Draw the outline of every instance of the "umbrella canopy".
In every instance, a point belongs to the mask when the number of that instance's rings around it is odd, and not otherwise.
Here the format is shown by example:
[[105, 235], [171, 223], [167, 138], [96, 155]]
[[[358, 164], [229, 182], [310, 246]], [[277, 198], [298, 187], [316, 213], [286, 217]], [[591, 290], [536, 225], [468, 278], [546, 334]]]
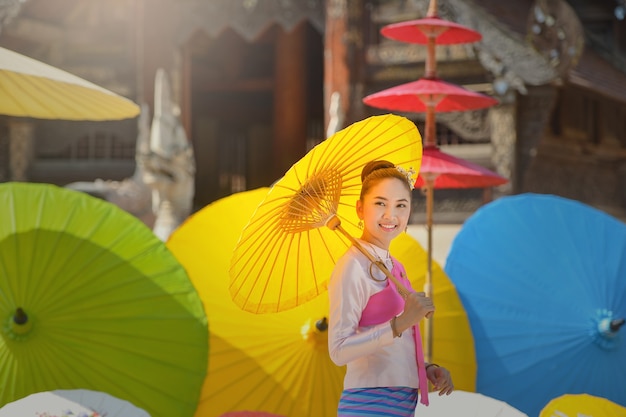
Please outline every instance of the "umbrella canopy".
[[335, 134], [314, 148], [292, 166], [284, 176], [274, 184], [244, 229], [232, 256], [230, 293], [235, 303], [245, 310], [255, 313], [279, 312], [301, 305], [324, 292], [336, 261], [355, 240], [352, 236], [359, 231], [355, 205], [359, 197], [361, 186], [360, 174], [364, 165], [371, 160], [384, 159], [407, 169], [419, 170], [422, 152], [420, 135], [414, 123], [403, 117], [390, 115], [374, 116], [353, 124]]
[[142, 222], [114, 205], [82, 193], [50, 185], [26, 183], [3, 183], [0, 187], [0, 318], [4, 324], [0, 329], [0, 406], [33, 393], [59, 389], [88, 389], [105, 392], [143, 408], [153, 416], [190, 416], [194, 413], [206, 371], [208, 332], [206, 318], [201, 302], [184, 269], [166, 247]]
[[[168, 240], [167, 245], [185, 267], [203, 300], [211, 329], [209, 367], [196, 417], [213, 417], [238, 410], [264, 411], [287, 416], [313, 417], [336, 416], [337, 405], [342, 388], [345, 368], [334, 365], [329, 358], [326, 331], [315, 326], [328, 315], [328, 298], [322, 296], [294, 309], [269, 315], [257, 315], [241, 310], [230, 298], [228, 288], [229, 255], [237, 243], [238, 233], [267, 194], [267, 187], [232, 195], [212, 203], [190, 217]], [[435, 267], [435, 279], [438, 284], [438, 315], [432, 318], [438, 331], [435, 343], [437, 350], [436, 362], [446, 366], [454, 376], [455, 386], [470, 390], [475, 388], [476, 370], [472, 337], [468, 319], [455, 289], [440, 267]], [[410, 235], [404, 234], [392, 242], [391, 251], [405, 266], [413, 285], [423, 283], [426, 253]]]
[[475, 392], [470, 392], [456, 389], [448, 396], [432, 396], [429, 406], [421, 409], [416, 413], [416, 417], [449, 417], [453, 416], [474, 417], [529, 417], [528, 415], [504, 402]]
[[407, 43], [426, 44], [433, 42], [437, 45], [446, 45], [472, 43], [482, 40], [482, 35], [478, 32], [460, 24], [451, 21], [445, 20], [437, 16], [428, 16], [424, 18], [400, 22], [387, 25], [381, 29], [381, 34], [387, 38]]
[[476, 391], [507, 402], [532, 416], [536, 415], [549, 400], [565, 393], [586, 393], [603, 397], [626, 406], [626, 344], [620, 327], [626, 314], [626, 261], [626, 225], [605, 213], [576, 201], [549, 195], [523, 194], [499, 199], [482, 207], [466, 221], [453, 242], [446, 263], [446, 271], [456, 287], [467, 311], [475, 341], [478, 370]]
[[425, 175], [433, 179], [433, 188], [438, 189], [463, 188], [481, 188], [497, 186], [507, 183], [507, 179], [484, 167], [470, 162], [443, 152], [437, 146], [425, 146], [423, 150], [423, 156], [420, 170], [420, 174], [415, 184], [416, 188], [426, 186]]
[[391, 39], [411, 43], [423, 44], [427, 45], [427, 54], [425, 62], [425, 73], [426, 77], [436, 77], [437, 71], [436, 66], [437, 66], [435, 50], [436, 45], [446, 45], [476, 42], [483, 38], [481, 34], [466, 27], [456, 23], [442, 19], [437, 16], [437, 0], [430, 0], [427, 16], [421, 19], [395, 23], [386, 26], [381, 29], [381, 34]]
[[101, 87], [57, 68], [7, 49], [0, 47], [0, 114], [12, 116], [46, 119], [81, 120], [98, 121], [123, 119], [135, 117], [140, 113], [140, 107], [131, 101]]
[[73, 390], [58, 390], [35, 393], [6, 405], [0, 408], [0, 417], [33, 417], [37, 416], [46, 417], [62, 416], [91, 417], [103, 416], [110, 417], [151, 417], [146, 411], [137, 407], [131, 403], [120, 399], [103, 392], [81, 389]]
[[590, 417], [626, 417], [626, 408], [619, 405], [605, 398], [593, 396], [588, 394], [566, 394], [550, 401], [541, 411], [539, 417], [577, 417], [581, 416]]
[[438, 15], [437, 0], [430, 0], [426, 18], [395, 23], [385, 26], [381, 30], [381, 34], [391, 39], [410, 43], [427, 44], [431, 46], [470, 43], [483, 39], [481, 34], [460, 24], [442, 19]]
[[345, 370], [331, 362], [328, 352], [326, 331], [317, 329], [316, 323], [328, 316], [328, 297], [319, 297], [307, 304], [284, 312], [268, 315], [256, 315], [240, 309], [231, 299], [229, 292], [229, 259], [242, 229], [256, 208], [267, 194], [267, 187], [239, 193], [214, 202], [192, 216], [170, 236], [166, 244], [187, 270], [203, 301], [211, 330], [209, 338], [210, 350], [209, 366], [196, 416], [216, 417], [228, 412], [240, 410], [260, 411], [288, 416], [319, 417], [336, 415], [337, 406], [342, 387]]
[[491, 97], [433, 77], [434, 78], [424, 78], [392, 87], [367, 96], [362, 100], [366, 104], [378, 108], [392, 111], [411, 112], [448, 112], [474, 110], [490, 107], [497, 104], [497, 100]]

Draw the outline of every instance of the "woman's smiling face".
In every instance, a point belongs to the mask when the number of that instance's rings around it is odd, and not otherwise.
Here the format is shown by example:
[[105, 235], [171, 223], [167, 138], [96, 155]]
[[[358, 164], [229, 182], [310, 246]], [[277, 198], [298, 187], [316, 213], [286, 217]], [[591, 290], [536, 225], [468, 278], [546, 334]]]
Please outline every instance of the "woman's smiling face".
[[377, 246], [388, 250], [392, 239], [406, 229], [410, 214], [411, 193], [401, 179], [395, 178], [384, 178], [372, 186], [362, 200], [357, 201], [357, 214], [364, 224], [363, 239]]

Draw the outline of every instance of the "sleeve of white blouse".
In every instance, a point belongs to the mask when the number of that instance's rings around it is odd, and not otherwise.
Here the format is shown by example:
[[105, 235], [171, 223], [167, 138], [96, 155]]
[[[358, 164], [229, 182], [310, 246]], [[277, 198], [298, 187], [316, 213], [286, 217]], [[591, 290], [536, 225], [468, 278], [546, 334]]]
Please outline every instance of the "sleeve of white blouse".
[[363, 277], [363, 269], [359, 264], [357, 260], [349, 256], [345, 256], [339, 260], [332, 273], [328, 288], [330, 309], [329, 316], [328, 342], [330, 357], [335, 364], [341, 366], [360, 357], [371, 354], [382, 347], [393, 343], [393, 336], [390, 324], [386, 322], [369, 328], [365, 330], [359, 328], [361, 313], [367, 304], [369, 296]]

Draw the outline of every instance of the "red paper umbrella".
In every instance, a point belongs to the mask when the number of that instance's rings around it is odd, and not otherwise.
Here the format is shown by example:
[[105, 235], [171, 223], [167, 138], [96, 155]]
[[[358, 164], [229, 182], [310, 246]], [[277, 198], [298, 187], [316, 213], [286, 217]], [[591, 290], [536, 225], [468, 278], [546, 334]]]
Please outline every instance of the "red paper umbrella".
[[498, 101], [494, 98], [436, 78], [422, 78], [418, 80], [403, 84], [369, 95], [363, 99], [364, 104], [387, 110], [407, 112], [425, 112], [432, 110], [439, 112], [465, 111], [485, 108], [495, 105]]
[[472, 91], [457, 85], [434, 78], [422, 78], [418, 80], [403, 84], [369, 95], [362, 100], [365, 104], [375, 107], [393, 111], [412, 112], [426, 112], [424, 145], [436, 145], [435, 132], [436, 127], [435, 118], [436, 112], [448, 112], [473, 110], [491, 107], [499, 102], [492, 97]]
[[[432, 236], [434, 193], [434, 188], [454, 188], [450, 185], [443, 187], [439, 187], [437, 182], [444, 184], [456, 177], [466, 176], [463, 188], [472, 188], [487, 187], [482, 182], [493, 177], [498, 178], [499, 185], [508, 181], [494, 173], [487, 176], [483, 175], [468, 175], [474, 165], [445, 154], [437, 149], [436, 143], [436, 112], [443, 112], [462, 111], [486, 108], [497, 104], [497, 100], [489, 96], [475, 92], [453, 84], [431, 77], [393, 87], [370, 95], [364, 98], [363, 102], [371, 106], [389, 110], [409, 112], [426, 112], [423, 163], [421, 167], [417, 185], [421, 186], [426, 198], [426, 225], [428, 237], [426, 282], [424, 290], [428, 296], [432, 296]], [[428, 362], [432, 355], [432, 320], [427, 320], [425, 327], [425, 357]], [[430, 149], [431, 157], [426, 154], [426, 149]], [[483, 173], [488, 170], [482, 167]], [[480, 168], [472, 172], [478, 173]], [[460, 172], [466, 172], [463, 176]]]
[[[423, 158], [416, 186], [420, 186], [426, 196], [426, 224], [428, 236], [427, 267], [425, 291], [428, 296], [432, 296], [432, 234], [434, 195], [434, 188], [479, 188], [505, 184], [507, 180], [484, 168], [444, 153], [437, 149], [435, 116], [437, 112], [448, 112], [474, 110], [490, 107], [498, 103], [496, 99], [441, 80], [437, 78], [435, 49], [436, 44], [454, 44], [474, 42], [482, 38], [481, 34], [459, 24], [441, 19], [437, 15], [437, 0], [430, 0], [427, 18], [392, 24], [384, 27], [381, 32], [384, 36], [397, 40], [412, 43], [426, 44], [428, 48], [425, 66], [425, 77], [413, 82], [402, 84], [364, 97], [363, 102], [370, 106], [393, 111], [426, 113]], [[426, 344], [424, 353], [427, 361], [431, 361], [432, 343], [432, 320], [427, 320], [425, 327]]]
[[484, 167], [442, 152], [438, 147], [430, 145], [423, 149], [422, 163], [420, 169], [420, 174], [415, 184], [416, 187], [423, 187], [426, 183], [424, 177], [427, 176], [433, 178], [433, 185], [435, 189], [454, 188], [482, 188], [502, 185], [508, 182], [507, 179], [491, 171]]
[[483, 38], [480, 33], [460, 24], [442, 19], [437, 16], [433, 16], [420, 19], [395, 23], [384, 26], [381, 30], [381, 34], [386, 37], [391, 39], [408, 43], [427, 44], [432, 41], [438, 45], [445, 45], [471, 43], [479, 41]]
[[425, 64], [426, 73], [426, 77], [436, 77], [437, 69], [436, 71], [435, 45], [444, 45], [470, 43], [476, 42], [482, 39], [481, 34], [460, 24], [442, 19], [437, 16], [437, 4], [436, 0], [431, 0], [429, 6], [426, 18], [391, 24], [386, 26], [381, 29], [381, 34], [391, 39], [411, 43], [423, 44], [427, 45], [427, 56]]
[[[427, 269], [424, 289], [427, 295], [432, 296], [432, 252], [433, 240], [432, 235], [433, 229], [434, 189], [453, 188], [485, 188], [505, 184], [509, 180], [481, 166], [445, 153], [440, 151], [438, 147], [431, 140], [424, 145], [421, 165], [418, 178], [415, 183], [415, 187], [420, 187], [426, 198], [427, 260]], [[424, 330], [425, 344], [425, 357], [430, 359], [432, 355], [432, 320], [427, 320]]]

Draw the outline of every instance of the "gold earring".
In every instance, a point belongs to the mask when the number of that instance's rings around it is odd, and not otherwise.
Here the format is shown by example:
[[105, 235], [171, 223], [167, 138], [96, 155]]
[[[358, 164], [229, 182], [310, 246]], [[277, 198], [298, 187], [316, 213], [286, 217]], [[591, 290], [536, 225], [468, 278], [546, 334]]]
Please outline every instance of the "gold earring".
[[363, 221], [364, 220], [359, 220], [358, 224], [357, 225], [359, 229], [363, 229], [364, 226]]

